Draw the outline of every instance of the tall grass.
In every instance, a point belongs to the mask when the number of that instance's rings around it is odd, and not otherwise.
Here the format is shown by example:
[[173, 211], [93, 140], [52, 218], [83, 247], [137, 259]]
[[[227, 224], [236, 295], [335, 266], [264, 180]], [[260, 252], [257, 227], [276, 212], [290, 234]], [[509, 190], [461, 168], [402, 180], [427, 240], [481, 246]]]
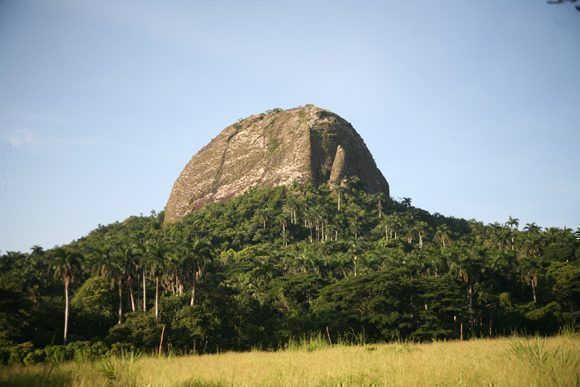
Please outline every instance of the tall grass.
[[364, 346], [366, 343], [366, 338], [364, 333], [356, 333], [341, 335], [333, 339], [328, 331], [325, 333], [318, 333], [313, 335], [298, 337], [300, 338], [291, 338], [284, 346], [279, 349], [284, 350], [302, 350], [311, 351], [326, 348], [333, 345], [354, 346]]
[[579, 336], [537, 337], [518, 337], [418, 344], [403, 342], [383, 344], [350, 345], [330, 343], [328, 335], [321, 335], [293, 340], [283, 349], [277, 352], [254, 351], [245, 353], [225, 353], [212, 355], [168, 356], [156, 357], [130, 353], [93, 362], [86, 361], [24, 367], [12, 367], [0, 369], [0, 385], [15, 386], [36, 385], [65, 386], [282, 386], [436, 385], [449, 386], [465, 385], [522, 386], [580, 386], [580, 340]]
[[[517, 359], [527, 365], [531, 372], [539, 376], [547, 375], [555, 386], [566, 385], [567, 375], [561, 371], [569, 369], [578, 371], [579, 366], [578, 349], [568, 348], [561, 345], [558, 345], [551, 349], [546, 348], [546, 339], [538, 336], [530, 338], [525, 338], [514, 336], [510, 341], [511, 352]], [[580, 375], [577, 371], [576, 376], [576, 385], [580, 385]], [[572, 353], [574, 349], [577, 353]]]

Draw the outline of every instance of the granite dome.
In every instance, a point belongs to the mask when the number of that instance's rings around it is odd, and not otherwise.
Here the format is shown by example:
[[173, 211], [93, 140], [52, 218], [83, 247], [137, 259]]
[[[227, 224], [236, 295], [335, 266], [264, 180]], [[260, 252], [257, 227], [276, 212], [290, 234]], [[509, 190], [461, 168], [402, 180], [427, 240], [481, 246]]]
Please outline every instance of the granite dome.
[[389, 187], [363, 140], [350, 123], [332, 112], [311, 105], [286, 110], [277, 109], [243, 119], [227, 127], [196, 154], [185, 167], [174, 184], [165, 211], [166, 222], [173, 222], [208, 203], [225, 200], [243, 193], [253, 186], [269, 186], [288, 185], [296, 181], [317, 184], [336, 184], [351, 176], [358, 176], [367, 192], [389, 194]]

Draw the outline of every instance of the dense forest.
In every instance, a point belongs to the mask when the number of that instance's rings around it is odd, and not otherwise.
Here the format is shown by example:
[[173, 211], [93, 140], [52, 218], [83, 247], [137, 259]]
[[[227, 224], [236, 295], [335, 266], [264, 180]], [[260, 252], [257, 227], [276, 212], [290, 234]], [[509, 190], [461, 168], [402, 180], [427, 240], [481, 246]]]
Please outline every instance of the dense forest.
[[225, 203], [211, 204], [172, 225], [164, 225], [163, 212], [136, 217], [98, 228], [79, 240], [48, 250], [35, 246], [28, 252], [7, 252], [0, 256], [0, 363], [35, 363], [51, 358], [91, 357], [126, 351], [201, 353], [229, 350], [278, 349], [304, 337], [320, 337], [332, 343], [343, 342], [355, 343], [407, 340], [463, 339], [511, 334], [515, 332], [553, 334], [562, 329], [575, 329], [580, 299], [580, 231], [555, 228], [543, 229], [535, 224], [520, 225], [517, 219], [486, 225], [476, 221], [446, 217], [413, 207], [410, 199], [397, 200], [365, 193], [356, 180], [339, 187], [300, 185], [255, 189]]

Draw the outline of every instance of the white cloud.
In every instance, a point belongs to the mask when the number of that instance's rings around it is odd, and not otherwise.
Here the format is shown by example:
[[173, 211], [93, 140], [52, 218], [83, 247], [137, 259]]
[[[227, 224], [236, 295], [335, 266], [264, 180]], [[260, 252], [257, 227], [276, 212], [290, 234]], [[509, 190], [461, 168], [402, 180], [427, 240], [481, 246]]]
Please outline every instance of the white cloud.
[[11, 131], [8, 135], [6, 140], [11, 146], [18, 147], [28, 145], [34, 145], [39, 143], [39, 139], [37, 134], [27, 129], [16, 129]]
[[56, 134], [52, 133], [49, 134], [47, 130], [12, 129], [0, 134], [0, 141], [15, 148], [25, 148], [34, 147], [36, 150], [49, 148], [53, 150], [57, 147], [64, 148], [80, 148], [97, 147], [102, 146], [112, 148], [120, 148], [121, 146], [114, 141], [106, 138], [92, 137], [87, 137], [75, 135], [66, 136], [65, 133]]
[[77, 129], [79, 125], [73, 122], [57, 117], [51, 115], [39, 114], [34, 112], [12, 111], [10, 112], [0, 112], [0, 144], [6, 144], [11, 147], [23, 149], [25, 148], [38, 150], [47, 149], [53, 151], [58, 148], [79, 148], [98, 147], [100, 146], [112, 148], [120, 146], [115, 142], [110, 139], [98, 136], [90, 136]]
[[105, 138], [89, 137], [77, 137], [75, 138], [56, 138], [52, 140], [54, 144], [62, 145], [66, 146], [83, 147], [104, 146], [108, 146], [113, 147], [117, 145], [116, 143], [110, 140]]

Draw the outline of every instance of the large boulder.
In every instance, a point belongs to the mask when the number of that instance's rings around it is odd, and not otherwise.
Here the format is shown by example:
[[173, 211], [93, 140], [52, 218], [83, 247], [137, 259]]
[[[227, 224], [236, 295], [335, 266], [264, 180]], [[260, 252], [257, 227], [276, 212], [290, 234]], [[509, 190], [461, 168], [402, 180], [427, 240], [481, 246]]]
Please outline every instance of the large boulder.
[[243, 119], [228, 127], [192, 157], [175, 182], [166, 206], [165, 217], [166, 222], [173, 222], [208, 203], [225, 200], [243, 193], [253, 186], [269, 186], [288, 185], [294, 182], [310, 182], [314, 184], [340, 184], [343, 180], [356, 175], [369, 193], [383, 193], [388, 197], [389, 185], [377, 167], [372, 156], [361, 137], [347, 121], [332, 112], [311, 105], [307, 105], [287, 110], [277, 109]]

